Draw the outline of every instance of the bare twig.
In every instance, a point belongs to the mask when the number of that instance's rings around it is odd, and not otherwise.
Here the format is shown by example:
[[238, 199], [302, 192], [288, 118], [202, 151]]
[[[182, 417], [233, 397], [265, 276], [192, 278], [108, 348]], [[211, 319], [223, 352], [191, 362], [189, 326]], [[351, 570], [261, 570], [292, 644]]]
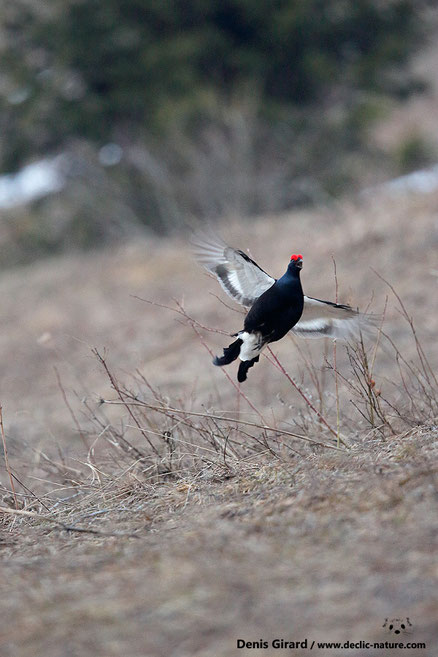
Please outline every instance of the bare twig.
[[137, 299], [145, 303], [158, 307], [169, 310], [180, 315], [186, 319], [190, 319], [190, 323], [197, 326], [199, 328], [207, 331], [225, 335], [230, 336], [229, 332], [223, 330], [205, 326], [193, 318], [188, 316], [186, 312], [180, 304], [174, 300], [179, 307], [177, 308], [163, 304], [150, 300], [142, 298], [136, 295], [131, 295], [132, 297]]
[[[317, 416], [330, 432], [337, 440], [338, 437], [336, 431], [329, 425], [327, 421], [322, 415], [314, 406], [312, 403], [301, 389], [295, 382], [286, 370], [269, 346], [267, 349], [273, 359], [274, 363], [273, 364], [284, 374], [287, 379], [297, 391], [305, 401], [309, 407]], [[349, 448], [349, 446], [341, 437], [340, 441], [345, 447]]]
[[64, 388], [57, 368], [54, 365], [54, 369], [57, 380], [58, 386], [62, 395], [65, 404], [68, 410], [77, 429], [79, 435], [88, 452], [89, 448], [85, 435], [69, 402]]
[[120, 537], [139, 538], [139, 534], [119, 532], [107, 532], [99, 530], [68, 525], [54, 518], [42, 515], [35, 512], [23, 510], [13, 509], [6, 507], [0, 506], [0, 513], [22, 516], [45, 522], [49, 522], [69, 532], [75, 532], [92, 534], [107, 537]]
[[258, 428], [268, 431], [285, 435], [300, 439], [310, 443], [332, 449], [337, 449], [332, 445], [318, 441], [308, 437], [276, 427], [271, 427], [265, 424], [261, 424], [254, 422], [247, 421], [236, 418], [225, 417], [206, 413], [190, 411], [168, 407], [157, 406], [143, 401], [123, 402], [115, 400], [102, 400], [104, 404], [120, 405], [143, 406], [161, 413], [174, 413], [206, 418], [221, 421], [233, 422], [240, 425]]
[[370, 377], [372, 377], [377, 354], [378, 347], [380, 343], [380, 339], [382, 334], [382, 330], [385, 319], [388, 301], [388, 297], [386, 297], [385, 302], [384, 309], [382, 315], [380, 324], [376, 341], [371, 361], [370, 372]]
[[[333, 341], [333, 363], [335, 378], [336, 405], [337, 431], [337, 445], [339, 448], [340, 436], [340, 414], [339, 391], [338, 381], [337, 358], [337, 343], [336, 338]], [[335, 303], [338, 303], [338, 284], [336, 262], [334, 257], [332, 254], [333, 268], [334, 266], [335, 290]]]
[[375, 270], [371, 268], [374, 273], [389, 287], [399, 303], [403, 315], [410, 327], [413, 334], [417, 352], [423, 371], [425, 377], [430, 386], [431, 382], [428, 375], [431, 376], [436, 386], [438, 387], [438, 380], [425, 354], [421, 344], [418, 338], [412, 317], [408, 313], [399, 295], [392, 284], [391, 284]]
[[50, 511], [50, 508], [45, 504], [41, 498], [37, 496], [35, 492], [33, 491], [22, 482], [16, 475], [11, 472], [12, 476], [29, 494], [35, 499], [48, 511]]
[[247, 311], [234, 307], [233, 307], [228, 304], [224, 301], [217, 295], [213, 293], [210, 292], [210, 295], [217, 299], [222, 305], [228, 309], [241, 315], [245, 315]]
[[[91, 352], [96, 356], [103, 367], [110, 381], [113, 388], [117, 394], [127, 410], [130, 416], [135, 423], [140, 430], [140, 425], [137, 419], [130, 408], [125, 402], [121, 389], [111, 371], [110, 371], [105, 359], [98, 351], [96, 347]], [[142, 433], [149, 445], [156, 455], [159, 455], [157, 450], [147, 435], [143, 430]], [[141, 458], [142, 455], [138, 452]]]
[[12, 493], [13, 493], [14, 501], [16, 509], [18, 509], [18, 503], [15, 489], [14, 485], [13, 478], [9, 464], [7, 448], [3, 422], [2, 406], [0, 404], [0, 427], [1, 433], [4, 452], [5, 464], [6, 470], [8, 473], [10, 481]]
[[[199, 331], [199, 328], [203, 328], [197, 322], [190, 317], [179, 303], [175, 301], [179, 307], [179, 312], [184, 315], [187, 321], [192, 327], [195, 332], [198, 336], [205, 349], [207, 350], [212, 357], [214, 357], [214, 354], [205, 341], [203, 337]], [[259, 410], [249, 399], [237, 384], [233, 380], [225, 369], [221, 368], [222, 371], [226, 377], [237, 391], [238, 393], [256, 413], [259, 416], [263, 423], [265, 423], [265, 421], [262, 414]]]

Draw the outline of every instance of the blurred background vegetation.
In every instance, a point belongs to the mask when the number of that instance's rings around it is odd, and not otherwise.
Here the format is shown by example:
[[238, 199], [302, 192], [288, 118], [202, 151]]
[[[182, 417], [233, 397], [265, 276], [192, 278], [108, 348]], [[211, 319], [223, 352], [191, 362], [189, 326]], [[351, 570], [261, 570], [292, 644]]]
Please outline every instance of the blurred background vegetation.
[[[7, 202], [1, 210], [0, 241], [3, 246], [0, 264], [11, 264], [63, 249], [87, 247], [149, 230], [165, 233], [206, 218], [211, 220], [232, 214], [242, 216], [281, 211], [300, 204], [320, 202], [433, 161], [435, 154], [420, 135], [411, 135], [390, 157], [368, 137], [373, 123], [388, 112], [391, 102], [401, 102], [426, 89], [426, 81], [412, 72], [411, 58], [426, 43], [431, 30], [434, 3], [420, 0], [60, 0], [17, 0], [3, 5], [0, 17], [0, 174], [14, 174], [30, 163], [43, 161], [50, 174], [51, 190], [26, 203]], [[41, 166], [28, 171], [30, 187], [41, 174]]]

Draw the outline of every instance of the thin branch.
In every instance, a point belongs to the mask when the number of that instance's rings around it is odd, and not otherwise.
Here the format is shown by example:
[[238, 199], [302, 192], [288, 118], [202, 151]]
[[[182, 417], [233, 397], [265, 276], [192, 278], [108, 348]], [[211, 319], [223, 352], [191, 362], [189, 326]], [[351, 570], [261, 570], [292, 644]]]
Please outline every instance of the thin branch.
[[180, 305], [175, 299], [175, 301], [180, 308], [176, 308], [163, 304], [150, 300], [142, 298], [136, 295], [131, 295], [132, 297], [150, 305], [170, 310], [184, 317], [187, 321], [189, 318], [191, 323], [196, 325], [199, 328], [207, 331], [229, 336], [232, 335], [228, 332], [223, 330], [210, 327], [203, 325], [193, 318], [189, 317], [184, 309]]
[[[333, 364], [335, 376], [336, 409], [337, 427], [337, 445], [339, 448], [340, 438], [340, 413], [339, 390], [338, 378], [337, 361], [337, 343], [336, 338], [333, 341]], [[334, 257], [332, 254], [333, 268], [334, 266], [335, 290], [335, 303], [338, 304], [338, 284], [336, 262]]]
[[[265, 424], [260, 424], [235, 418], [232, 418], [204, 413], [191, 411], [187, 411], [183, 409], [177, 409], [170, 407], [164, 407], [151, 404], [142, 401], [126, 402], [122, 402], [115, 400], [102, 400], [102, 403], [114, 405], [127, 404], [131, 406], [143, 406], [152, 410], [166, 414], [171, 413], [195, 416], [222, 421], [232, 422], [241, 425], [258, 428], [268, 431], [285, 435], [300, 439], [310, 443], [332, 449], [339, 449], [332, 445], [317, 441], [308, 437], [279, 428], [271, 427]], [[340, 449], [338, 451], [345, 451]]]
[[[105, 359], [98, 351], [96, 347], [91, 352], [96, 356], [103, 367], [110, 381], [113, 388], [118, 395], [120, 399], [125, 406], [132, 420], [134, 421], [138, 428], [140, 428], [140, 424], [130, 408], [126, 403], [121, 392], [120, 387], [114, 377], [112, 373], [109, 369]], [[159, 455], [158, 451], [150, 439], [144, 431], [142, 431], [142, 435], [144, 436], [148, 443], [151, 448], [158, 457]], [[142, 457], [142, 455], [137, 451], [139, 456]]]
[[[221, 367], [221, 370], [226, 377], [230, 382], [235, 389], [255, 412], [259, 416], [263, 423], [265, 423], [265, 420], [262, 414], [257, 408], [249, 399], [237, 384], [233, 380], [225, 369]], [[205, 349], [208, 351], [213, 359], [214, 355], [212, 351], [207, 344], [198, 329], [198, 323], [189, 316], [179, 303], [175, 301], [179, 306], [180, 310], [179, 312], [185, 316], [186, 320], [192, 327], [195, 332], [198, 336]]]
[[52, 523], [66, 531], [92, 534], [100, 536], [111, 537], [119, 537], [140, 538], [139, 534], [119, 532], [106, 532], [94, 529], [84, 528], [68, 525], [56, 519], [38, 514], [38, 513], [29, 511], [14, 509], [7, 507], [0, 506], [0, 513], [22, 516], [38, 520], [42, 522], [47, 522]]
[[217, 295], [213, 293], [210, 292], [210, 295], [217, 299], [220, 303], [228, 309], [239, 314], [243, 315], [247, 314], [245, 310], [240, 310], [239, 308], [233, 307], [228, 304], [224, 301]]
[[410, 326], [414, 339], [418, 356], [423, 369], [424, 376], [429, 384], [430, 384], [428, 373], [429, 372], [434, 381], [436, 386], [438, 386], [438, 380], [426, 356], [416, 333], [416, 332], [413, 320], [409, 315], [399, 295], [396, 291], [393, 285], [389, 283], [386, 279], [375, 270], [371, 268], [374, 273], [389, 287], [399, 303], [403, 315]]
[[[317, 415], [320, 420], [326, 427], [330, 432], [337, 440], [338, 437], [336, 431], [331, 427], [322, 415], [314, 406], [305, 394], [295, 382], [275, 355], [270, 347], [266, 347], [268, 351], [274, 360], [275, 362], [273, 363], [284, 375], [305, 401], [312, 411]], [[339, 439], [345, 447], [349, 448], [349, 446], [343, 439]]]
[[89, 450], [89, 446], [86, 440], [85, 435], [69, 402], [59, 374], [58, 370], [56, 366], [52, 369], [54, 369], [57, 380], [58, 386], [62, 395], [65, 405], [67, 408], [78, 431], [78, 433], [87, 450]]
[[25, 490], [43, 506], [46, 510], [50, 512], [50, 509], [38, 496], [19, 479], [16, 475], [11, 472], [12, 476]]
[[375, 363], [377, 354], [378, 347], [380, 343], [380, 339], [382, 334], [382, 330], [385, 319], [388, 301], [388, 295], [385, 299], [385, 304], [380, 324], [378, 331], [377, 339], [375, 345], [371, 362], [370, 373], [370, 377], [372, 378]]
[[4, 430], [3, 419], [2, 407], [0, 404], [0, 427], [1, 433], [4, 452], [5, 464], [6, 470], [8, 473], [10, 481], [12, 493], [13, 493], [14, 501], [16, 509], [18, 509], [18, 503], [15, 489], [13, 480], [13, 476], [9, 465], [8, 454], [7, 450], [5, 434]]

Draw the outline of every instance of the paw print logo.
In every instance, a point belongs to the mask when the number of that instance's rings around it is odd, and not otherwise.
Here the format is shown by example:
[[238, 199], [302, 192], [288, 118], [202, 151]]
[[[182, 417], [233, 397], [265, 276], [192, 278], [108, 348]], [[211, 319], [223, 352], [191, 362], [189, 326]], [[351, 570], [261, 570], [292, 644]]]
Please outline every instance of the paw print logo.
[[386, 618], [383, 627], [393, 634], [397, 635], [410, 633], [413, 627], [411, 622], [409, 618], [402, 619], [396, 618], [390, 619]]

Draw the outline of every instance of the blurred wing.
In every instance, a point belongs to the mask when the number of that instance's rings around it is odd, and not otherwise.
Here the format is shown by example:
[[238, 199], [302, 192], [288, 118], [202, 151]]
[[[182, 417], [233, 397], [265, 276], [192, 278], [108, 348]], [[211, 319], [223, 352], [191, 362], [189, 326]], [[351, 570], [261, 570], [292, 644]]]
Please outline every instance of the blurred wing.
[[360, 313], [349, 306], [321, 300], [306, 296], [304, 296], [304, 307], [302, 316], [298, 323], [291, 329], [291, 333], [307, 338], [320, 338], [324, 337], [345, 339], [349, 339], [360, 336], [360, 332], [366, 333], [375, 323], [375, 317]]
[[244, 306], [251, 307], [258, 297], [275, 283], [275, 279], [264, 271], [248, 256], [244, 252], [231, 248], [216, 235], [212, 233], [196, 233], [192, 240], [193, 253], [199, 263], [216, 276], [224, 291], [233, 299]]

